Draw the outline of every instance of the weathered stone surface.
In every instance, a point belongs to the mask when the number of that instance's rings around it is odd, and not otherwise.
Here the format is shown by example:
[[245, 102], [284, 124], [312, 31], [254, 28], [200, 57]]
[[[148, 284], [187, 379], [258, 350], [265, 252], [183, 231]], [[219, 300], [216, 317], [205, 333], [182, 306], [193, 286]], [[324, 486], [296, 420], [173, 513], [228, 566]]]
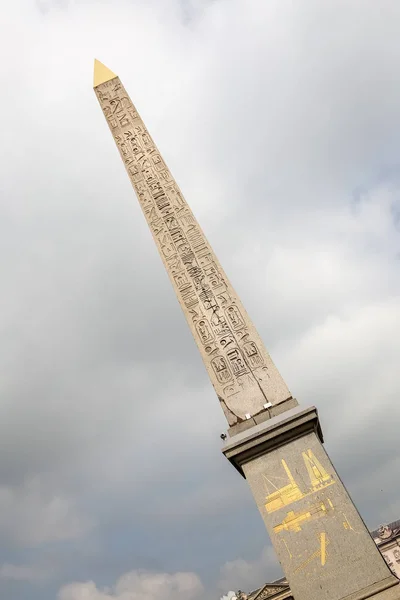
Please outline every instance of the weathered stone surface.
[[95, 68], [95, 81], [102, 82], [95, 87], [95, 92], [119, 151], [183, 311], [197, 344], [211, 380], [229, 424], [233, 425], [261, 412], [268, 403], [275, 405], [291, 397], [289, 390], [275, 366], [188, 205], [137, 111], [118, 77], [97, 61]]
[[[359, 600], [378, 594], [380, 598], [400, 598], [400, 591], [398, 582], [391, 573], [322, 446], [317, 426], [313, 432], [313, 409], [296, 408], [258, 426], [252, 431], [245, 432], [228, 441], [223, 451], [244, 472], [293, 594], [296, 600]], [[296, 437], [287, 444], [284, 440], [292, 419]], [[260, 455], [259, 450], [263, 443], [266, 452]], [[272, 437], [274, 428], [278, 439], [275, 443]], [[299, 436], [299, 432], [308, 428], [309, 432]]]

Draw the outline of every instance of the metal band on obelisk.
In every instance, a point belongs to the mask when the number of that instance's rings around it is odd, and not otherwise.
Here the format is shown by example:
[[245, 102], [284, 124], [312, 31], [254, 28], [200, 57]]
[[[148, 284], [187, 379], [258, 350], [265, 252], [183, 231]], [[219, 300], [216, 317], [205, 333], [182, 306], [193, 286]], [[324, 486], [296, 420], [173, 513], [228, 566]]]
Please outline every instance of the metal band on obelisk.
[[301, 408], [291, 395], [230, 283], [118, 77], [96, 60], [94, 84], [96, 94], [175, 290], [229, 424], [229, 435], [222, 452], [247, 481], [296, 600], [400, 600], [400, 583], [391, 573], [325, 451], [317, 411], [314, 407]]

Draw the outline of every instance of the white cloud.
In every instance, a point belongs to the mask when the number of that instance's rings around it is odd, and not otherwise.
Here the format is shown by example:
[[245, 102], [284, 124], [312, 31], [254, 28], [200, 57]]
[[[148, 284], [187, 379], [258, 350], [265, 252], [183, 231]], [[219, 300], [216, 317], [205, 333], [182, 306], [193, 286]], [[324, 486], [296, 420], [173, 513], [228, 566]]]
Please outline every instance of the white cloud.
[[249, 592], [260, 587], [268, 581], [271, 581], [282, 576], [280, 570], [276, 556], [272, 547], [269, 546], [264, 548], [260, 556], [254, 560], [250, 561], [239, 558], [225, 563], [221, 568], [218, 586], [221, 591], [234, 588], [234, 589]]
[[237, 600], [237, 598], [235, 592], [231, 591], [226, 595], [223, 595], [221, 598], [221, 600]]
[[152, 573], [140, 571], [132, 571], [121, 576], [112, 589], [99, 590], [94, 582], [78, 583], [72, 583], [61, 588], [57, 596], [58, 600], [160, 600], [194, 600], [199, 599], [204, 590], [203, 586], [198, 576], [194, 573], [185, 572], [172, 574], [162, 573]]

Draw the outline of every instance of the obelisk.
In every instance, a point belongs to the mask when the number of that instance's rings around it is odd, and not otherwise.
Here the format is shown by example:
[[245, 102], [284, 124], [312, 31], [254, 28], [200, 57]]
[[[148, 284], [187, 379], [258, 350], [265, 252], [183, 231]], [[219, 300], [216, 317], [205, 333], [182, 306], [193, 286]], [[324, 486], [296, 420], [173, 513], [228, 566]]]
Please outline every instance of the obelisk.
[[296, 600], [360, 600], [373, 597], [385, 600], [400, 600], [400, 587], [377, 548], [325, 451], [317, 411], [314, 407], [300, 408], [274, 364], [162, 157], [119, 78], [100, 62], [95, 60], [94, 89], [154, 239], [229, 425], [228, 438], [223, 449], [224, 454], [248, 482], [294, 596]]

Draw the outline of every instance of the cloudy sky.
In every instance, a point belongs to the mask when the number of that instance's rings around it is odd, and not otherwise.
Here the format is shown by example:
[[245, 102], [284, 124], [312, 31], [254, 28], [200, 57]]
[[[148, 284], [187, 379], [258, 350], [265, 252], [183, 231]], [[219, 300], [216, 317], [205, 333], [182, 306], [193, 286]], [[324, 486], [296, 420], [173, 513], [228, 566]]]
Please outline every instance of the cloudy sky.
[[0, 597], [29, 600], [212, 600], [233, 589], [250, 589], [282, 575], [247, 485], [221, 454], [219, 435], [227, 426], [91, 87], [94, 56], [120, 76], [181, 187], [292, 392], [301, 403], [319, 406], [327, 450], [369, 527], [400, 518], [399, 446], [400, 268], [400, 3], [396, 0], [76, 0], [3, 0], [0, 28], [1, 71], [0, 206], [0, 399]]

